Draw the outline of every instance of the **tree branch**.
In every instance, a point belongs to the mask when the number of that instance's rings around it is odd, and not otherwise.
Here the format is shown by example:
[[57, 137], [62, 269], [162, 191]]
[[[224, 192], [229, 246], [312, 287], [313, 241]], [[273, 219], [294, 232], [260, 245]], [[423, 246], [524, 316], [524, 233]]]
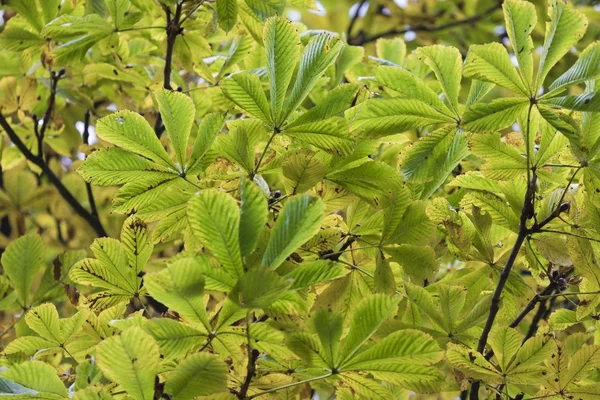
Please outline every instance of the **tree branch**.
[[258, 350], [252, 348], [251, 343], [250, 329], [251, 319], [251, 315], [249, 311], [246, 317], [246, 326], [247, 344], [248, 358], [247, 371], [245, 379], [237, 395], [239, 400], [243, 400], [247, 398], [247, 394], [252, 380], [254, 376], [256, 369], [256, 362], [258, 358], [259, 354]]
[[0, 113], [0, 125], [6, 132], [10, 139], [24, 156], [28, 160], [39, 167], [49, 180], [56, 188], [65, 201], [72, 207], [74, 211], [88, 223], [94, 230], [98, 236], [108, 236], [99, 219], [84, 208], [65, 186], [44, 160], [42, 154], [36, 156], [31, 152], [12, 128], [4, 116]]
[[360, 14], [360, 12], [363, 6], [367, 1], [368, 0], [361, 0], [358, 4], [354, 14], [351, 20], [347, 29], [347, 36], [349, 42], [350, 40], [352, 31], [355, 24]]
[[[178, 3], [176, 6], [176, 10], [174, 15], [172, 18], [170, 7], [164, 6], [167, 18], [167, 24], [166, 28], [167, 38], [167, 44], [165, 60], [165, 67], [163, 73], [163, 88], [167, 90], [172, 90], [171, 85], [172, 61], [175, 43], [178, 35], [179, 35], [184, 31], [181, 27], [181, 20], [183, 3]], [[160, 137], [164, 131], [164, 127], [160, 113], [157, 112], [157, 115], [154, 128], [157, 137]]]
[[502, 8], [502, 1], [497, 1], [494, 5], [485, 10], [480, 14], [446, 23], [436, 26], [421, 24], [403, 29], [394, 29], [377, 34], [370, 37], [363, 37], [359, 36], [354, 38], [348, 37], [348, 43], [354, 45], [360, 46], [377, 40], [381, 38], [400, 35], [404, 34], [410, 31], [417, 32], [436, 32], [464, 25], [477, 23], [482, 19], [490, 15], [496, 11]]

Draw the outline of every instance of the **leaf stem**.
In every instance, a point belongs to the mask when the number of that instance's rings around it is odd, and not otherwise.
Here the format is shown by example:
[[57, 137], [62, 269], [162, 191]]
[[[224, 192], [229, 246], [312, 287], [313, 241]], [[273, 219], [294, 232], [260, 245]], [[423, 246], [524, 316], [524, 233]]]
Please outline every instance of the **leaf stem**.
[[319, 380], [325, 379], [333, 375], [331, 372], [325, 375], [307, 379], [300, 381], [295, 382], [278, 387], [266, 390], [260, 393], [253, 395], [247, 397], [246, 399], [251, 399], [267, 394], [292, 387], [312, 382]]
[[265, 156], [274, 138], [277, 134], [277, 130], [274, 130], [274, 131], [269, 138], [263, 150], [255, 167], [250, 176], [252, 180], [257, 174]]

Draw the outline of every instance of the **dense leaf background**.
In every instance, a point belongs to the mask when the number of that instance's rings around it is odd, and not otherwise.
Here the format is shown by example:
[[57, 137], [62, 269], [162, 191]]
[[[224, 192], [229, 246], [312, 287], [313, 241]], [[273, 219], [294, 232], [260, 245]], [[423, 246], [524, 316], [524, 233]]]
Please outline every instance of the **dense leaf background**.
[[593, 1], [399, 0], [0, 0], [0, 341], [0, 396], [22, 399], [275, 399], [600, 399], [600, 90], [600, 6]]

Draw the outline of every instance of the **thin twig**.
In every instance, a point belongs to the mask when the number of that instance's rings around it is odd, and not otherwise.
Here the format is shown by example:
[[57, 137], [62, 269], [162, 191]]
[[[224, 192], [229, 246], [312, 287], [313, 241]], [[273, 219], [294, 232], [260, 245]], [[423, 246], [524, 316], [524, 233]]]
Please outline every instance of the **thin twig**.
[[[177, 37], [184, 31], [181, 27], [181, 19], [183, 3], [178, 3], [176, 6], [176, 10], [174, 16], [172, 17], [170, 8], [168, 6], [164, 6], [167, 18], [167, 24], [166, 28], [167, 38], [167, 44], [165, 60], [165, 65], [163, 73], [163, 88], [167, 90], [172, 90], [171, 86], [172, 62], [175, 44]], [[154, 128], [157, 137], [160, 137], [164, 131], [164, 127], [160, 113], [157, 112], [157, 115]]]
[[354, 38], [348, 38], [348, 43], [355, 45], [364, 45], [382, 38], [393, 36], [402, 35], [410, 31], [417, 32], [436, 32], [464, 25], [477, 23], [482, 19], [490, 15], [502, 7], [502, 2], [500, 1], [480, 14], [462, 19], [435, 26], [421, 24], [403, 29], [394, 29], [377, 34], [370, 37], [360, 38], [362, 37]]
[[355, 24], [360, 14], [360, 12], [363, 6], [367, 1], [368, 0], [361, 0], [357, 5], [357, 7], [353, 16], [350, 21], [347, 31], [347, 38], [350, 39], [351, 37], [352, 31]]

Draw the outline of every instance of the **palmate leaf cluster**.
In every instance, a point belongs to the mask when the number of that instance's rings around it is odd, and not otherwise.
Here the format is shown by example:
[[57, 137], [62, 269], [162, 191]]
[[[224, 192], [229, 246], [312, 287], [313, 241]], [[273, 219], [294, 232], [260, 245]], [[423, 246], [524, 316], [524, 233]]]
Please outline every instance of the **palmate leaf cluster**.
[[232, 399], [275, 398], [402, 399], [417, 398], [597, 399], [600, 392], [600, 345], [599, 341], [600, 145], [600, 47], [594, 27], [588, 28], [591, 11], [560, 1], [505, 0], [471, 21], [503, 17], [505, 29], [504, 41], [453, 48], [458, 39], [440, 31], [439, 39], [413, 46], [394, 35], [364, 46], [338, 25], [320, 29], [284, 17], [296, 14], [311, 22], [320, 5], [313, 1], [197, 0], [22, 0], [9, 2], [5, 12], [11, 15], [0, 34], [0, 122], [4, 133], [0, 182], [1, 254], [0, 297], [5, 339], [0, 360], [0, 395], [28, 399]]

